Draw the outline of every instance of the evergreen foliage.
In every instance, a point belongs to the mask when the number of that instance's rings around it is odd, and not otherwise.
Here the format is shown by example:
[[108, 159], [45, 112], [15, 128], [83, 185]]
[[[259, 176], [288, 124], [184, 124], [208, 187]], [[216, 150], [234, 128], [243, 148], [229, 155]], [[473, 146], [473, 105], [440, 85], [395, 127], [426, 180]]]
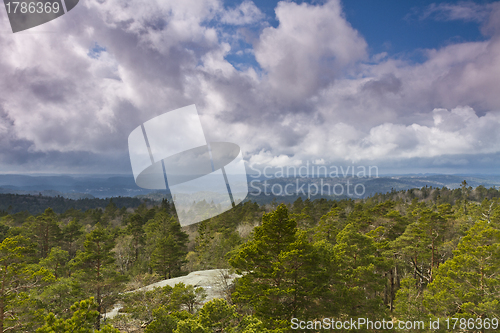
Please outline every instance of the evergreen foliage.
[[[443, 320], [451, 317], [467, 320], [500, 320], [500, 196], [498, 190], [479, 187], [473, 189], [464, 182], [458, 190], [428, 187], [375, 195], [367, 199], [307, 200], [299, 198], [293, 203], [280, 203], [276, 200], [268, 205], [245, 202], [226, 212], [193, 226], [180, 227], [174, 206], [166, 200], [157, 203], [129, 201], [124, 198], [105, 200], [101, 206], [80, 210], [72, 206], [63, 211], [47, 208], [32, 215], [28, 211], [32, 201], [27, 199], [21, 212], [6, 208], [0, 217], [0, 332], [148, 332], [222, 332], [245, 333], [290, 331], [291, 319], [311, 320], [365, 318], [395, 322]], [[233, 269], [240, 276], [234, 282], [225, 284], [225, 298], [206, 299], [205, 289], [182, 284], [146, 291], [127, 292], [166, 278], [181, 276], [196, 269]], [[119, 316], [109, 321], [103, 315], [119, 303], [123, 306]], [[449, 331], [443, 326], [437, 331], [428, 327], [412, 330], [420, 332], [444, 332]], [[365, 327], [356, 332], [374, 331]]]

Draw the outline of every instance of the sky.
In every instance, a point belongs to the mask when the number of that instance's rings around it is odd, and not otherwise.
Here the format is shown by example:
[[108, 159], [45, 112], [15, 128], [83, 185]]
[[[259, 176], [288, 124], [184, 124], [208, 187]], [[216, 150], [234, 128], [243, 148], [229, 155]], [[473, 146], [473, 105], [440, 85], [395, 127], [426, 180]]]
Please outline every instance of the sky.
[[132, 173], [126, 140], [132, 130], [150, 118], [195, 103], [208, 141], [232, 141], [240, 146], [248, 167], [318, 165], [354, 165], [377, 166], [380, 174], [429, 173], [500, 173], [500, 1], [379, 1], [363, 0], [295, 1], [147, 0], [81, 0], [75, 8], [60, 18], [26, 31], [12, 34], [5, 10], [0, 9], [0, 173]]

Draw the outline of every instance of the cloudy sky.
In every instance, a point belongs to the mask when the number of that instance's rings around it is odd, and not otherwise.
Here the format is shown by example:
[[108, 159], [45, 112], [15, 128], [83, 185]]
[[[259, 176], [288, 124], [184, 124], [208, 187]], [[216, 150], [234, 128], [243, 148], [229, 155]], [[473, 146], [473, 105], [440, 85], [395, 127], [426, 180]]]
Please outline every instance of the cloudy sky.
[[447, 173], [500, 173], [500, 2], [483, 1], [467, 2], [338, 0], [303, 2], [286, 1], [158, 0], [80, 0], [79, 5], [66, 15], [36, 28], [12, 34], [5, 9], [0, 9], [0, 173], [131, 173], [127, 144], [128, 135], [137, 126], [162, 113], [195, 103], [209, 141], [227, 141], [239, 144], [248, 163], [253, 167], [295, 165], [307, 162], [330, 165], [378, 165], [380, 173], [438, 172]]

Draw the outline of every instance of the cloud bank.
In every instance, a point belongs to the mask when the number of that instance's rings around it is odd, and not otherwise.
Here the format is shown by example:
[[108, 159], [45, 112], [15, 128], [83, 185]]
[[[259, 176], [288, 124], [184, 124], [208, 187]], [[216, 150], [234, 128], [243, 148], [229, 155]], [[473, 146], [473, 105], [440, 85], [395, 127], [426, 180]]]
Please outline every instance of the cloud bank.
[[[275, 10], [278, 27], [271, 26], [268, 19], [253, 2], [247, 0], [227, 8], [220, 0], [199, 0], [177, 1], [81, 0], [79, 6], [62, 18], [22, 33], [10, 34], [5, 11], [0, 17], [0, 172], [131, 172], [126, 139], [133, 128], [159, 114], [190, 104], [196, 103], [209, 140], [235, 142], [241, 146], [248, 162], [255, 166], [297, 164], [320, 159], [323, 163], [351, 163], [357, 161], [380, 165], [432, 167], [443, 165], [481, 169], [493, 165], [500, 150], [500, 93], [500, 4], [496, 3], [481, 6], [467, 2], [435, 5], [424, 9], [423, 19], [480, 21], [486, 41], [451, 44], [438, 49], [425, 50], [425, 61], [416, 63], [381, 54], [371, 54], [364, 38], [345, 18], [341, 2], [332, 0], [317, 4], [279, 2]], [[255, 61], [235, 66], [227, 58], [243, 53], [252, 55]]]

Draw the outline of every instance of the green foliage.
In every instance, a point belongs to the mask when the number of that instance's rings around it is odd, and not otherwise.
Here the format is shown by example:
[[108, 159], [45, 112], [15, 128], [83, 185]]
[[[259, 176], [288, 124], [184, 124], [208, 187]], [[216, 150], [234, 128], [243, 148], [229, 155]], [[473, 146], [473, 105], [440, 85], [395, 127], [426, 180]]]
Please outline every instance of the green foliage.
[[341, 312], [352, 317], [358, 317], [368, 314], [376, 318], [380, 318], [384, 315], [385, 309], [381, 298], [385, 282], [381, 273], [388, 269], [382, 257], [377, 256], [377, 250], [373, 239], [357, 231], [353, 224], [348, 224], [337, 236], [337, 243], [333, 248], [334, 257], [338, 268], [334, 277], [338, 286], [336, 299], [341, 303]]
[[142, 290], [137, 292], [126, 294], [122, 297], [121, 303], [124, 305], [124, 309], [132, 318], [137, 319], [143, 322], [150, 322], [154, 319], [159, 320], [155, 314], [155, 310], [161, 307], [166, 313], [185, 311], [189, 313], [194, 313], [206, 297], [204, 289], [200, 287], [196, 288], [191, 285], [186, 285], [182, 283], [178, 283], [174, 287], [168, 286], [160, 288], [155, 288], [151, 290]]
[[425, 305], [435, 316], [444, 316], [470, 318], [500, 318], [500, 312], [500, 230], [494, 228], [485, 221], [476, 222], [459, 244], [453, 258], [441, 265], [434, 280], [429, 286], [428, 291], [425, 296]]
[[49, 313], [45, 319], [45, 325], [36, 330], [37, 333], [65, 333], [69, 332], [80, 333], [120, 333], [120, 331], [106, 324], [101, 330], [94, 330], [95, 321], [99, 318], [99, 313], [96, 309], [98, 305], [92, 297], [90, 299], [77, 302], [71, 307], [72, 317], [68, 319], [57, 318], [53, 313]]
[[171, 333], [175, 330], [180, 319], [169, 311], [163, 306], [160, 306], [153, 311], [154, 320], [145, 328], [145, 333]]
[[179, 222], [164, 212], [160, 212], [155, 215], [154, 219], [149, 221], [146, 225], [147, 236], [151, 253], [150, 264], [153, 270], [165, 278], [165, 279], [180, 275], [182, 265], [186, 262], [185, 259], [187, 252], [186, 244], [188, 239], [187, 234], [182, 231]]
[[144, 245], [145, 241], [144, 236], [145, 238], [145, 233], [143, 227], [143, 219], [140, 215], [136, 213], [131, 216], [127, 228], [127, 233], [132, 236], [134, 253], [134, 261], [138, 261], [140, 248]]
[[17, 237], [7, 238], [0, 244], [0, 281], [2, 281], [2, 288], [0, 288], [0, 332], [7, 330], [29, 326], [29, 321], [22, 318], [32, 316], [31, 310], [26, 311], [26, 304], [30, 303], [28, 297], [27, 292], [30, 288], [34, 288], [44, 283], [51, 281], [53, 277], [50, 272], [43, 268], [39, 268], [27, 264], [25, 258], [35, 252], [32, 245], [27, 239], [21, 236], [15, 236]]
[[196, 239], [196, 269], [220, 268], [218, 269], [228, 268], [227, 260], [225, 258], [226, 254], [237, 246], [241, 244], [241, 238], [236, 231], [216, 224], [218, 222], [211, 219], [200, 222], [198, 226], [198, 236]]
[[172, 332], [177, 333], [209, 333], [210, 331], [206, 328], [201, 325], [197, 320], [193, 319], [184, 319], [186, 320], [182, 320], [177, 323], [177, 328]]
[[232, 306], [228, 304], [225, 300], [221, 299], [215, 299], [206, 303], [200, 310], [198, 314], [198, 319], [201, 325], [213, 331], [219, 332], [223, 332], [227, 331], [229, 327], [235, 326], [235, 320], [238, 316], [234, 305]]
[[169, 311], [166, 306], [161, 306], [153, 311], [154, 319], [146, 328], [145, 333], [207, 332], [205, 333], [217, 332], [240, 333], [265, 333], [269, 332], [263, 325], [261, 321], [252, 316], [243, 316], [238, 313], [235, 305], [229, 305], [224, 299], [213, 299], [205, 304], [196, 315], [191, 314], [184, 312]]
[[193, 313], [198, 305], [206, 298], [206, 294], [203, 288], [200, 287], [196, 288], [190, 284], [186, 286], [183, 282], [176, 284], [172, 290], [171, 299], [171, 304], [176, 310], [182, 307], [188, 311], [189, 313]]
[[[112, 292], [118, 289], [120, 285], [120, 278], [116, 272], [114, 265], [115, 259], [111, 251], [114, 247], [114, 243], [112, 235], [98, 223], [95, 229], [86, 235], [86, 239], [84, 243], [84, 251], [78, 252], [75, 258], [71, 261], [70, 265], [75, 268], [79, 269], [75, 274], [85, 285], [87, 290], [93, 292], [97, 303], [97, 311], [101, 314], [105, 308], [111, 306], [113, 301]], [[96, 321], [96, 329], [100, 326], [100, 314]]]
[[[464, 185], [456, 190], [427, 187], [378, 195], [362, 200], [297, 200], [288, 207], [275, 202], [263, 207], [249, 201], [197, 225], [181, 228], [176, 217], [175, 208], [165, 200], [156, 206], [146, 201], [132, 212], [123, 205], [127, 198], [101, 200], [99, 205], [78, 210], [73, 208], [60, 215], [49, 209], [36, 216], [10, 209], [0, 212], [0, 276], [4, 288], [0, 290], [0, 317], [3, 331], [24, 332], [66, 332], [78, 325], [82, 332], [102, 331], [117, 332], [110, 326], [100, 327], [100, 316], [118, 302], [123, 305], [122, 315], [110, 321], [122, 331], [135, 331], [143, 324], [146, 332], [220, 332], [241, 333], [290, 331], [290, 317], [318, 319], [326, 317], [342, 319], [361, 316], [375, 319], [392, 317], [395, 321], [427, 320], [448, 317], [500, 318], [500, 234], [500, 191], [480, 187], [474, 189]], [[216, 299], [203, 304], [204, 289], [181, 284], [147, 291], [125, 293], [161, 279], [185, 274], [182, 270], [225, 268], [230, 266], [243, 276], [226, 286], [227, 300]], [[39, 208], [43, 197], [26, 199], [28, 204], [36, 201]], [[59, 198], [57, 202], [67, 204], [67, 199]]]
[[0, 224], [0, 241], [2, 241], [9, 236], [8, 235], [8, 234], [10, 227], [6, 225]]
[[401, 282], [401, 288], [396, 292], [395, 309], [394, 313], [398, 319], [405, 322], [408, 321], [414, 321], [427, 320], [429, 316], [427, 315], [428, 313], [423, 305], [423, 294], [420, 289], [417, 280], [411, 277], [406, 277]]
[[306, 316], [309, 312], [311, 303], [309, 299], [317, 296], [321, 291], [321, 270], [315, 258], [314, 247], [307, 241], [305, 232], [298, 230], [295, 220], [289, 219], [287, 207], [282, 204], [275, 211], [263, 215], [261, 226], [255, 228], [253, 238], [230, 254], [229, 263], [243, 276], [237, 280], [236, 289], [233, 295], [234, 301], [252, 306], [257, 316], [263, 320], [269, 328], [283, 328], [288, 326], [292, 317]]
[[62, 228], [64, 247], [68, 252], [69, 256], [73, 259], [76, 254], [77, 248], [77, 243], [80, 238], [83, 234], [83, 228], [82, 224], [75, 219], [72, 219], [67, 225]]
[[50, 249], [58, 243], [62, 237], [61, 230], [57, 222], [58, 218], [56, 214], [51, 208], [47, 208], [44, 213], [34, 218], [32, 217], [28, 219], [27, 228], [27, 233], [32, 241], [38, 245], [38, 257], [44, 258], [48, 256]]
[[335, 243], [337, 234], [345, 227], [345, 224], [339, 216], [341, 209], [340, 207], [333, 207], [326, 215], [322, 216], [317, 226], [314, 234], [314, 238], [316, 241], [325, 240], [333, 244]]
[[[57, 213], [62, 213], [71, 209], [74, 210], [82, 210], [84, 211], [104, 207], [109, 203], [109, 199], [90, 198], [78, 199], [79, 200], [67, 199], [60, 196], [52, 197], [37, 195], [11, 194], [1, 194], [0, 195], [0, 211], [6, 211], [10, 214], [23, 213], [20, 215], [29, 214], [42, 214], [49, 206]], [[127, 207], [136, 208], [142, 203], [146, 202], [146, 200], [129, 197], [116, 197], [112, 199], [118, 208]]]
[[69, 255], [67, 251], [63, 250], [59, 247], [52, 247], [47, 258], [40, 260], [40, 265], [46, 268], [51, 271], [55, 278], [62, 277], [67, 275], [66, 269], [66, 265], [69, 259]]
[[418, 277], [418, 282], [422, 288], [433, 280], [433, 274], [440, 262], [440, 251], [445, 239], [446, 221], [440, 214], [430, 209], [427, 208], [419, 210], [418, 214], [419, 218], [416, 222], [410, 224], [402, 235], [395, 240], [392, 245], [399, 257], [413, 268], [414, 275]]
[[39, 301], [42, 308], [45, 309], [49, 309], [55, 313], [57, 313], [60, 318], [66, 318], [69, 314], [70, 307], [77, 301], [86, 297], [86, 294], [80, 281], [74, 277], [66, 277], [64, 278], [59, 278], [42, 289], [36, 297]]

